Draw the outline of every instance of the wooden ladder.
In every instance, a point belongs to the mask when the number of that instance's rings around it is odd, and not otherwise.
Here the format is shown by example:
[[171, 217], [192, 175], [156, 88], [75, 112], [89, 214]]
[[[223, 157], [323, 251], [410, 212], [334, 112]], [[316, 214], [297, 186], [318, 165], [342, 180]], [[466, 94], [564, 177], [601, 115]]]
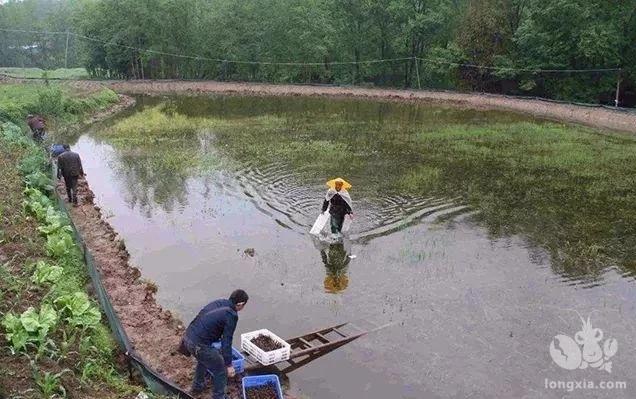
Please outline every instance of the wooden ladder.
[[369, 333], [352, 324], [347, 322], [284, 340], [291, 345], [290, 359], [285, 361], [278, 362], [273, 365], [265, 366], [257, 362], [246, 356], [245, 372], [249, 372], [274, 367], [280, 374], [287, 374], [305, 365], [310, 362], [319, 358], [346, 344], [351, 342]]

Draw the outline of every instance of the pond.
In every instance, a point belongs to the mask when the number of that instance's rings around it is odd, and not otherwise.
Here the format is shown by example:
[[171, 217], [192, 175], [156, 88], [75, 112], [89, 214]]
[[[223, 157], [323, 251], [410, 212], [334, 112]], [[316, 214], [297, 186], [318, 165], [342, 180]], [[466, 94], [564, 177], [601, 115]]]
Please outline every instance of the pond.
[[[291, 392], [314, 398], [395, 398], [632, 397], [636, 394], [635, 320], [636, 224], [636, 141], [576, 127], [500, 112], [449, 108], [431, 105], [320, 98], [212, 96], [208, 97], [139, 97], [137, 107], [82, 134], [72, 147], [81, 154], [96, 201], [115, 229], [124, 237], [133, 262], [145, 278], [157, 282], [159, 303], [188, 321], [211, 299], [227, 296], [236, 287], [244, 288], [252, 299], [241, 314], [234, 345], [238, 346], [240, 333], [265, 327], [287, 338], [343, 321], [354, 321], [363, 327], [391, 324], [290, 374]], [[320, 209], [328, 180], [339, 175], [353, 184], [354, 221], [349, 239], [340, 245], [313, 241], [308, 232]], [[613, 337], [619, 350], [607, 350], [601, 365], [589, 358], [592, 339], [570, 348], [559, 333], [573, 338], [589, 315], [592, 326], [603, 331], [600, 347]], [[554, 381], [624, 381], [628, 388], [609, 391], [551, 389]], [[553, 361], [555, 341], [558, 351], [588, 354], [589, 367], [569, 371]], [[612, 362], [611, 372], [599, 369]]]

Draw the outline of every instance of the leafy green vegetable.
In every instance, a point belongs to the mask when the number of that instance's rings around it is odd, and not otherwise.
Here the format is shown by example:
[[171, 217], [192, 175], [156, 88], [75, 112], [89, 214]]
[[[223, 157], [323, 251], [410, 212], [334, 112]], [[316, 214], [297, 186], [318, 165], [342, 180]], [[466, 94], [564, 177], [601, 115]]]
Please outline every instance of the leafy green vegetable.
[[45, 219], [48, 207], [44, 206], [39, 202], [33, 201], [24, 201], [23, 205], [25, 210], [34, 215], [36, 219], [40, 221]]
[[19, 317], [16, 316], [12, 313], [8, 313], [3, 319], [1, 324], [5, 331], [5, 334], [7, 341], [11, 342], [12, 348], [17, 351], [25, 348], [27, 343], [29, 340], [29, 335], [22, 325]]
[[98, 325], [101, 319], [101, 314], [95, 305], [93, 305], [85, 292], [76, 292], [76, 293], [59, 297], [54, 301], [57, 308], [68, 323], [73, 326], [81, 326], [85, 328], [89, 328]]
[[68, 221], [67, 219], [63, 214], [52, 207], [51, 207], [47, 209], [47, 212], [45, 222], [46, 224], [51, 225], [56, 224], [61, 226], [68, 225]]
[[49, 332], [56, 324], [58, 320], [58, 315], [54, 308], [48, 304], [43, 304], [39, 313], [32, 307], [30, 307], [18, 317], [9, 312], [3, 319], [2, 324], [5, 330], [7, 340], [11, 342], [12, 348], [16, 351], [25, 350], [28, 343], [34, 343], [39, 346], [44, 343]]
[[43, 261], [36, 262], [36, 269], [32, 277], [32, 281], [37, 284], [41, 285], [47, 283], [55, 283], [59, 280], [65, 270], [61, 267], [56, 265], [52, 265], [47, 263]]
[[66, 230], [58, 230], [52, 234], [47, 236], [47, 241], [46, 245], [47, 253], [51, 256], [57, 258], [61, 258], [69, 254], [74, 246], [74, 243], [71, 234]]
[[54, 223], [56, 224], [52, 224], [44, 226], [39, 226], [37, 230], [47, 236], [52, 234], [58, 231], [64, 231], [62, 232], [72, 233], [72, 228], [69, 226], [62, 225], [59, 223]]
[[23, 158], [18, 166], [19, 171], [26, 176], [38, 172], [42, 173], [46, 168], [48, 162], [46, 157], [42, 151], [31, 151], [28, 155]]
[[[20, 127], [10, 122], [6, 122], [0, 125], [0, 131], [4, 139], [8, 142], [12, 144], [18, 145], [22, 147], [27, 147], [32, 144], [30, 140], [23, 133]], [[0, 116], [2, 113], [0, 110]]]
[[[38, 189], [33, 187], [29, 187], [25, 189], [24, 193], [27, 198], [23, 203], [24, 209], [35, 216], [41, 222], [51, 223], [53, 221], [55, 210], [50, 199]], [[46, 221], [48, 217], [50, 221]]]
[[52, 201], [37, 188], [28, 187], [24, 192], [28, 199], [23, 203], [24, 209], [36, 216], [37, 219], [45, 225], [39, 226], [38, 230], [42, 233], [48, 236], [56, 232], [63, 233], [72, 233], [72, 229], [70, 228], [68, 219], [52, 205]]
[[62, 213], [56, 210], [52, 207], [46, 208], [46, 214], [44, 218], [45, 226], [38, 226], [38, 231], [48, 236], [56, 232], [65, 232], [70, 234], [74, 231], [72, 229], [68, 224], [68, 220], [64, 217]]
[[32, 187], [40, 189], [46, 191], [53, 191], [53, 186], [51, 178], [42, 172], [40, 171], [35, 171], [25, 176], [24, 180], [27, 187]]
[[65, 387], [62, 385], [61, 376], [66, 373], [72, 373], [71, 369], [65, 369], [58, 373], [52, 373], [48, 371], [42, 372], [32, 363], [33, 371], [33, 377], [44, 398], [67, 398], [67, 393]]
[[31, 187], [27, 187], [24, 191], [25, 196], [31, 201], [37, 202], [45, 206], [49, 206], [53, 204], [49, 197], [36, 188]]

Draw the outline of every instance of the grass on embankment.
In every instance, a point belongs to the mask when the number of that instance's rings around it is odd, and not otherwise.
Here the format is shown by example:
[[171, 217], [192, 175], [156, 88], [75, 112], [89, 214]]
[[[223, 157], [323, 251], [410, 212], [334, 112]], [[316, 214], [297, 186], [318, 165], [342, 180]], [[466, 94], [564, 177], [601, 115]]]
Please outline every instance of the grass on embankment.
[[[105, 89], [81, 96], [76, 96], [72, 89], [60, 84], [26, 83], [24, 84], [0, 84], [0, 121], [8, 121], [20, 126], [24, 126], [26, 115], [31, 114], [39, 114], [47, 117], [47, 122], [53, 120], [58, 122], [62, 125], [77, 122], [88, 112], [96, 111], [107, 107], [117, 102], [118, 98], [117, 94], [111, 90]], [[49, 128], [53, 127], [48, 123]]]
[[[46, 152], [32, 142], [20, 127], [9, 122], [0, 124], [0, 181], [3, 188], [0, 192], [0, 365], [0, 397], [42, 398], [61, 397], [90, 398], [133, 398], [142, 389], [128, 383], [121, 373], [116, 359], [117, 347], [94, 300], [90, 299], [85, 291], [90, 282], [79, 250], [73, 239], [68, 220], [54, 207], [55, 201], [50, 196], [52, 188]], [[56, 110], [59, 114], [47, 113], [47, 117], [61, 120], [75, 120], [83, 115], [63, 105], [82, 102], [86, 99], [71, 99], [65, 94], [53, 96], [55, 102], [49, 103], [50, 87], [46, 92], [34, 95], [34, 87], [0, 86], [0, 91], [13, 93], [13, 118], [21, 120], [26, 112], [34, 112], [33, 104], [47, 105], [53, 108], [37, 108], [41, 111]], [[4, 97], [0, 97], [2, 104], [11, 103]]]
[[89, 78], [89, 75], [85, 68], [60, 68], [53, 70], [45, 70], [37, 68], [0, 67], [0, 74], [4, 74], [15, 78], [36, 79], [85, 79]]

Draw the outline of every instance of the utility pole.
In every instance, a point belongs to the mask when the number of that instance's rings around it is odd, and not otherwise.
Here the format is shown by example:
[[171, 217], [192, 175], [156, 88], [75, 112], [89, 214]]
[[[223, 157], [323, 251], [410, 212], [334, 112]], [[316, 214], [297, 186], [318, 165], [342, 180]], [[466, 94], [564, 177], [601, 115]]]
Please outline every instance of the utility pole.
[[622, 69], [619, 69], [617, 79], [616, 93], [615, 100], [615, 107], [617, 107], [619, 106], [620, 98], [620, 86], [622, 74]]
[[419, 69], [419, 61], [417, 57], [413, 57], [415, 64], [416, 73], [417, 75], [418, 89], [421, 90], [420, 78]]
[[65, 69], [68, 68], [68, 54], [69, 36], [69, 32], [67, 28], [66, 35], [66, 40], [65, 57]]

